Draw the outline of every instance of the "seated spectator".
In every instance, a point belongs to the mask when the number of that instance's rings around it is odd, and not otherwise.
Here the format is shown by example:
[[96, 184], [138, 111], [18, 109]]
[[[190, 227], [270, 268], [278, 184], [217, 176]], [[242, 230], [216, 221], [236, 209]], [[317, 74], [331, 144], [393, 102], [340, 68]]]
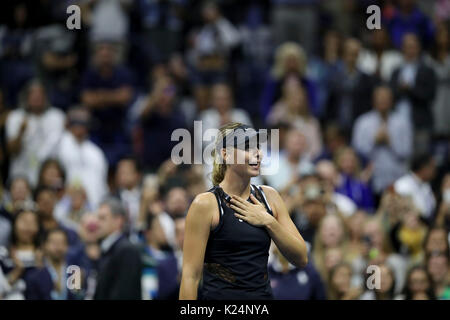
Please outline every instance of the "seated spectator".
[[337, 153], [335, 162], [340, 174], [338, 180], [337, 192], [345, 195], [355, 202], [358, 208], [371, 212], [373, 211], [375, 206], [370, 186], [366, 183], [368, 179], [365, 172], [359, 172], [360, 168], [359, 160], [355, 152], [352, 148], [348, 147], [341, 150]]
[[316, 116], [318, 115], [317, 104], [317, 97], [316, 86], [306, 75], [307, 59], [306, 54], [301, 46], [292, 42], [286, 42], [278, 47], [275, 53], [275, 61], [272, 70], [266, 79], [266, 83], [261, 98], [261, 103], [260, 108], [261, 116], [264, 120], [269, 115], [270, 109], [274, 104], [282, 95], [282, 86], [285, 79], [291, 76], [298, 78], [307, 93], [309, 107], [312, 114]]
[[56, 220], [66, 227], [76, 231], [79, 229], [82, 216], [87, 212], [89, 212], [92, 208], [87, 201], [87, 197], [86, 192], [82, 185], [75, 183], [73, 183], [68, 186], [67, 191], [64, 197], [57, 203], [55, 207], [54, 214]]
[[119, 201], [115, 199], [105, 199], [98, 208], [99, 236], [101, 240], [101, 254], [97, 276], [97, 283], [94, 296], [94, 300], [140, 300], [142, 296], [141, 286], [142, 264], [141, 256], [138, 248], [131, 244], [124, 235], [124, 230], [126, 219], [126, 212]]
[[326, 300], [326, 293], [324, 285], [320, 276], [312, 263], [308, 263], [306, 267], [301, 269], [292, 265], [286, 259], [279, 251], [275, 246], [269, 259], [269, 276], [274, 297], [277, 300]]
[[58, 160], [51, 158], [47, 158], [42, 164], [40, 168], [38, 178], [38, 182], [37, 186], [45, 186], [51, 189], [55, 192], [58, 201], [62, 198], [65, 192], [66, 177], [66, 173], [60, 162]]
[[129, 136], [125, 126], [127, 110], [133, 97], [132, 78], [130, 71], [124, 66], [119, 63], [117, 48], [110, 43], [103, 42], [96, 44], [93, 59], [93, 65], [85, 72], [82, 82], [82, 92], [81, 96], [82, 104], [91, 111], [93, 123], [91, 130], [91, 138], [104, 152], [108, 161], [109, 165], [115, 165], [119, 158], [129, 153], [130, 147]]
[[369, 289], [364, 292], [359, 298], [361, 300], [393, 300], [395, 297], [395, 275], [393, 269], [387, 264], [382, 264], [377, 266], [380, 272], [379, 274], [380, 280], [379, 279], [380, 288]]
[[28, 178], [32, 186], [36, 185], [38, 177], [38, 171], [42, 163], [49, 157], [56, 146], [62, 134], [64, 127], [64, 114], [59, 110], [49, 105], [43, 85], [39, 81], [34, 80], [24, 89], [21, 107], [11, 112], [7, 119], [6, 128], [6, 132], [8, 143], [8, 150], [11, 155], [11, 176], [24, 175]]
[[326, 254], [328, 250], [336, 248], [340, 250], [341, 258], [338, 260], [346, 261], [347, 248], [348, 244], [348, 235], [345, 228], [345, 222], [338, 214], [329, 214], [321, 219], [315, 236], [314, 244], [312, 248], [312, 256], [314, 264], [322, 279], [327, 279], [328, 277], [327, 269], [325, 266]]
[[162, 300], [178, 300], [181, 280], [181, 276], [183, 256], [183, 247], [185, 223], [185, 217], [177, 217], [174, 221], [176, 243], [174, 253], [170, 254], [158, 264], [157, 268], [158, 280], [158, 295], [157, 299]]
[[[26, 294], [27, 300], [72, 300], [77, 298], [77, 289], [68, 288], [67, 275], [67, 268], [71, 262], [67, 260], [68, 244], [68, 239], [64, 230], [60, 229], [53, 229], [48, 231], [43, 241], [43, 246], [44, 260], [42, 268], [36, 269], [30, 276], [27, 282], [27, 287]], [[81, 279], [76, 280], [81, 282]]]
[[128, 232], [135, 233], [139, 228], [139, 214], [141, 195], [142, 192], [141, 187], [141, 170], [137, 159], [130, 157], [126, 158], [123, 158], [118, 162], [115, 176], [116, 189], [116, 195], [123, 205], [127, 213], [127, 218]]
[[15, 214], [12, 228], [11, 239], [9, 247], [0, 247], [0, 267], [3, 273], [6, 277], [8, 289], [8, 296], [15, 299], [25, 299], [26, 281], [36, 268], [40, 266], [42, 262], [42, 255], [39, 249], [40, 241], [39, 237], [40, 227], [38, 215], [34, 211], [24, 210]]
[[424, 252], [423, 251], [423, 243], [427, 232], [427, 228], [421, 220], [420, 217], [420, 212], [416, 209], [412, 203], [410, 203], [409, 208], [402, 215], [401, 221], [395, 225], [391, 227], [391, 241], [395, 251], [407, 258], [410, 264], [415, 264], [420, 263], [423, 259]]
[[86, 109], [80, 108], [73, 108], [68, 111], [67, 118], [67, 127], [61, 139], [55, 152], [55, 156], [60, 162], [66, 171], [68, 184], [73, 183], [80, 184], [86, 191], [88, 203], [96, 208], [101, 200], [108, 193], [107, 178], [108, 164], [103, 152], [97, 145], [90, 141], [88, 135], [90, 119], [89, 113]]
[[441, 227], [434, 227], [429, 229], [423, 243], [425, 258], [433, 254], [438, 253], [444, 253], [450, 252], [448, 237], [448, 231]]
[[427, 270], [430, 275], [433, 282], [433, 286], [435, 291], [435, 296], [440, 300], [450, 300], [450, 279], [449, 258], [449, 254], [447, 250], [447, 253], [435, 253], [429, 256], [426, 261], [426, 266]]
[[371, 32], [370, 44], [370, 48], [362, 49], [358, 59], [358, 65], [361, 70], [369, 75], [374, 76], [384, 82], [388, 82], [391, 78], [392, 73], [402, 62], [402, 56], [397, 50], [390, 48], [390, 41], [389, 34], [386, 28], [376, 29]]
[[397, 299], [402, 300], [434, 300], [436, 299], [434, 291], [432, 278], [425, 268], [421, 266], [415, 266], [410, 268], [407, 274], [405, 282], [405, 287], [402, 294], [397, 297]]
[[373, 169], [371, 183], [374, 193], [379, 197], [384, 190], [407, 171], [407, 161], [412, 153], [413, 141], [412, 132], [413, 128], [411, 122], [400, 113], [392, 111], [392, 93], [390, 88], [386, 86], [378, 86], [373, 93], [373, 110], [362, 115], [357, 119], [353, 128], [352, 141], [352, 145], [357, 152], [372, 163]]
[[378, 217], [369, 217], [366, 221], [363, 227], [363, 234], [361, 240], [364, 246], [362, 255], [352, 260], [352, 265], [355, 275], [353, 282], [363, 285], [364, 281], [364, 275], [369, 265], [387, 263], [394, 271], [396, 281], [395, 288], [395, 293], [398, 294], [403, 288], [407, 265], [407, 260], [392, 250], [392, 246], [388, 235], [384, 230], [381, 221]]
[[350, 136], [352, 125], [358, 116], [369, 110], [370, 106], [370, 98], [374, 84], [374, 79], [359, 69], [357, 63], [360, 51], [361, 45], [359, 41], [353, 38], [345, 40], [343, 52], [342, 63], [333, 75], [330, 81], [330, 86], [328, 99], [323, 114], [323, 119], [325, 123], [333, 122], [338, 124], [340, 128], [344, 131], [347, 137]]
[[293, 127], [297, 128], [304, 134], [307, 139], [308, 148], [307, 153], [310, 159], [314, 159], [318, 156], [322, 149], [322, 137], [319, 123], [315, 117], [311, 115], [308, 104], [306, 93], [298, 79], [294, 77], [288, 77], [284, 82], [282, 90], [283, 91], [281, 99], [272, 107], [267, 119], [267, 123], [272, 127], [277, 127], [280, 122], [286, 123]]
[[435, 160], [429, 155], [418, 155], [413, 160], [411, 166], [411, 171], [398, 179], [394, 184], [394, 189], [399, 195], [411, 197], [415, 205], [420, 212], [422, 219], [429, 224], [435, 219], [434, 213], [436, 206], [436, 200], [432, 191], [430, 184], [434, 177], [435, 176], [436, 166]]
[[396, 7], [392, 18], [387, 21], [387, 26], [394, 44], [398, 49], [401, 45], [403, 37], [406, 33], [413, 32], [425, 46], [429, 45], [434, 35], [434, 31], [432, 23], [428, 17], [423, 13], [417, 5], [415, 0], [402, 0], [398, 2], [398, 6]]
[[348, 230], [348, 234], [349, 241], [348, 246], [347, 255], [350, 261], [358, 257], [363, 254], [364, 248], [364, 244], [361, 240], [363, 237], [363, 227], [368, 217], [367, 213], [361, 210], [359, 210], [345, 221]]
[[434, 71], [426, 65], [421, 56], [421, 46], [415, 34], [408, 33], [403, 36], [402, 43], [403, 63], [393, 72], [390, 84], [393, 89], [396, 102], [396, 109], [411, 118], [414, 128], [414, 144], [417, 152], [428, 152], [430, 149], [430, 141], [434, 126], [433, 122], [432, 103], [435, 96], [437, 81]]
[[31, 193], [30, 186], [27, 180], [24, 176], [19, 176], [12, 178], [7, 192], [4, 192], [0, 207], [0, 246], [8, 247], [15, 213], [26, 208], [30, 209], [33, 207], [33, 203]]
[[357, 286], [352, 286], [351, 282], [352, 274], [352, 269], [350, 265], [345, 263], [340, 263], [334, 267], [331, 271], [329, 276], [328, 283], [327, 298], [330, 300], [353, 300], [358, 299], [362, 292], [361, 288]]
[[41, 186], [36, 189], [34, 197], [36, 205], [37, 212], [39, 216], [39, 221], [44, 235], [50, 230], [57, 228], [61, 228], [66, 232], [68, 240], [70, 253], [75, 250], [80, 243], [79, 238], [76, 231], [63, 225], [57, 221], [54, 213], [57, 197], [55, 192], [52, 188], [45, 186]]

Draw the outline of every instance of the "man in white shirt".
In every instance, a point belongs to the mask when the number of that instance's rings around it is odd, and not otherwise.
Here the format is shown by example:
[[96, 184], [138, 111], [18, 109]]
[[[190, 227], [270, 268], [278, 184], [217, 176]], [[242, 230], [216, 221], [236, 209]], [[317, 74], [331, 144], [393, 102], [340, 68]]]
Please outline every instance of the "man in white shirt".
[[44, 86], [38, 80], [34, 80], [25, 88], [23, 106], [11, 112], [6, 122], [6, 134], [8, 145], [8, 150], [11, 156], [11, 161], [10, 176], [22, 175], [27, 177], [31, 185], [36, 185], [38, 177], [38, 172], [42, 163], [51, 155], [59, 141], [64, 129], [65, 116], [63, 112], [49, 105]]
[[420, 210], [422, 218], [431, 223], [434, 217], [436, 206], [436, 200], [430, 185], [430, 181], [434, 178], [436, 170], [436, 164], [434, 159], [429, 155], [420, 155], [414, 158], [411, 165], [411, 171], [397, 180], [394, 184], [394, 190], [399, 194], [403, 196], [407, 196], [411, 198], [416, 207]]
[[103, 151], [96, 145], [88, 139], [88, 127], [90, 119], [89, 112], [81, 107], [76, 107], [68, 111], [68, 120], [67, 129], [64, 133], [58, 146], [56, 152], [56, 156], [65, 168], [69, 183], [79, 182], [86, 191], [89, 204], [96, 208], [104, 196], [108, 193], [107, 178], [108, 165]]

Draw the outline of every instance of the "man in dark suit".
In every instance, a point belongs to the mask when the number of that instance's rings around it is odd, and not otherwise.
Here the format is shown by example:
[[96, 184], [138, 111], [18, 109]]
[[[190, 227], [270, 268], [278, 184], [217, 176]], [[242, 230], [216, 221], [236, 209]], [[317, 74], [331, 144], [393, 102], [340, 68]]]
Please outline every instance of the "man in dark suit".
[[134, 244], [130, 243], [123, 233], [123, 229], [126, 221], [126, 212], [120, 202], [116, 199], [111, 198], [103, 201], [98, 210], [99, 230], [102, 238], [101, 247], [102, 254], [100, 260], [97, 279], [97, 285], [94, 297], [95, 300], [141, 300], [141, 281], [142, 263], [139, 249]]
[[433, 70], [425, 64], [421, 58], [421, 45], [416, 35], [412, 33], [408, 33], [404, 35], [402, 48], [404, 63], [392, 73], [391, 82], [396, 101], [396, 109], [400, 111], [406, 111], [413, 121], [415, 134], [414, 141], [415, 148], [418, 153], [426, 153], [433, 130], [433, 122], [431, 106], [435, 95], [437, 84], [437, 79]]

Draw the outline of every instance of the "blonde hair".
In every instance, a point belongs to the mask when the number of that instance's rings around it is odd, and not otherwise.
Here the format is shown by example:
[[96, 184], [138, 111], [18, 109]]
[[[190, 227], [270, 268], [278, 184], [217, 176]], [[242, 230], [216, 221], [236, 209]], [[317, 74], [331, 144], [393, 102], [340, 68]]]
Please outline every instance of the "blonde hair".
[[221, 182], [222, 182], [225, 176], [226, 168], [226, 164], [219, 158], [221, 157], [220, 152], [217, 152], [222, 145], [223, 139], [228, 135], [232, 134], [233, 130], [230, 130], [236, 128], [242, 125], [241, 123], [232, 122], [223, 126], [219, 129], [219, 133], [216, 138], [214, 151], [213, 149], [212, 154], [214, 160], [213, 164], [212, 179], [213, 185], [216, 186]]
[[300, 75], [304, 75], [306, 71], [306, 67], [307, 59], [305, 52], [301, 46], [294, 42], [286, 42], [278, 47], [275, 54], [275, 62], [274, 66], [272, 70], [272, 76], [277, 79], [281, 78], [286, 74], [285, 66], [285, 62], [289, 56], [293, 56], [298, 62]]

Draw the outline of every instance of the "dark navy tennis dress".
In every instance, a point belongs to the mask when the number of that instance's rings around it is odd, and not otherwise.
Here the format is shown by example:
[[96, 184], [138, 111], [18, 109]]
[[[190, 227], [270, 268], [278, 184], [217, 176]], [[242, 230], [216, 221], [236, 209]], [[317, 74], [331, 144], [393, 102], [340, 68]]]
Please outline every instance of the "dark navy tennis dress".
[[[220, 186], [216, 186], [208, 191], [215, 194], [219, 207], [220, 218], [217, 227], [210, 232], [205, 254], [202, 283], [199, 292], [199, 299], [206, 300], [262, 300], [273, 299], [272, 292], [268, 276], [268, 257], [271, 238], [267, 231], [264, 227], [256, 227], [236, 217], [233, 210], [227, 205], [229, 197]], [[273, 214], [262, 188], [258, 186], [251, 185], [251, 192], [259, 201], [265, 205], [268, 214]]]

